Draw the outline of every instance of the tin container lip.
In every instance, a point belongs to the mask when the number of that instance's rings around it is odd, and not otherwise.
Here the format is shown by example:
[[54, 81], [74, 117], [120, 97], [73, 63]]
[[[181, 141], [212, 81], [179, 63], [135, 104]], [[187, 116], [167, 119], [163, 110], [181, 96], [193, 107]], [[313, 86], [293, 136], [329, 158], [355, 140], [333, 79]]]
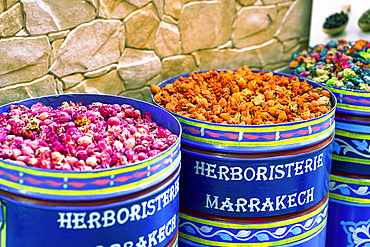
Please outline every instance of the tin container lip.
[[[186, 133], [184, 126], [193, 125], [199, 127], [196, 131], [203, 131], [207, 128], [214, 130], [221, 130], [222, 133], [231, 132], [239, 133], [239, 135], [246, 133], [258, 133], [258, 132], [272, 135], [276, 135], [277, 139], [284, 130], [288, 130], [308, 128], [309, 129], [316, 123], [323, 122], [335, 114], [337, 104], [337, 100], [333, 93], [329, 90], [330, 96], [330, 100], [333, 108], [327, 113], [322, 116], [307, 120], [297, 122], [293, 122], [270, 125], [266, 124], [262, 125], [242, 125], [220, 124], [197, 120], [174, 113], [167, 110], [154, 101], [154, 96], [152, 95], [153, 103], [158, 106], [174, 115], [180, 122], [183, 128], [182, 143], [188, 145], [213, 150], [221, 150], [225, 152], [246, 152], [250, 153], [255, 152], [261, 152], [261, 148], [267, 147], [269, 152], [273, 152], [283, 150], [289, 150], [294, 148], [308, 146], [327, 138], [334, 130], [334, 128], [322, 138], [316, 138], [309, 140], [307, 138], [293, 143], [283, 144], [282, 143], [271, 145], [266, 142], [266, 145], [252, 146], [256, 144], [247, 145], [240, 147], [236, 147], [232, 145], [224, 145], [216, 142], [212, 143], [203, 144], [196, 140], [194, 140], [194, 136], [184, 136]], [[192, 72], [177, 75], [161, 82], [157, 86], [161, 88], [168, 84], [172, 83], [180, 77], [188, 77]], [[315, 87], [324, 87], [319, 83], [307, 80], [309, 84]], [[292, 75], [271, 71], [278, 76], [292, 77]], [[213, 69], [216, 71], [226, 71], [230, 69]], [[334, 126], [334, 121], [330, 121], [329, 127]], [[200, 73], [209, 71], [211, 70], [201, 70], [196, 72]], [[252, 72], [257, 73], [264, 70], [251, 70]], [[302, 81], [303, 77], [297, 77]], [[258, 139], [260, 137], [256, 136], [254, 138]], [[292, 135], [295, 137], [298, 135], [294, 134]], [[204, 132], [200, 134], [204, 136]]]
[[[0, 189], [17, 194], [23, 195], [36, 198], [56, 200], [89, 200], [94, 199], [98, 200], [113, 196], [120, 196], [136, 192], [154, 185], [164, 179], [174, 171], [179, 163], [181, 155], [179, 154], [182, 129], [178, 120], [162, 108], [144, 101], [118, 96], [103, 94], [64, 94], [39, 97], [19, 101], [0, 106], [0, 113], [7, 111], [11, 105], [25, 105], [29, 107], [35, 103], [40, 102], [47, 106], [58, 107], [63, 102], [67, 101], [80, 102], [84, 105], [90, 104], [94, 102], [100, 102], [106, 104], [128, 104], [143, 112], [150, 112], [152, 116], [152, 120], [160, 126], [164, 125], [158, 124], [158, 120], [170, 127], [170, 131], [179, 137], [175, 143], [166, 150], [154, 156], [142, 161], [120, 167], [100, 169], [91, 171], [71, 171], [51, 170], [40, 168], [27, 166], [23, 166], [6, 161], [0, 159]], [[139, 177], [134, 177], [146, 172], [147, 175]], [[152, 167], [157, 167], [158, 169], [151, 172]], [[72, 185], [68, 187], [62, 187], [66, 184]], [[156, 114], [152, 114], [154, 110]]]

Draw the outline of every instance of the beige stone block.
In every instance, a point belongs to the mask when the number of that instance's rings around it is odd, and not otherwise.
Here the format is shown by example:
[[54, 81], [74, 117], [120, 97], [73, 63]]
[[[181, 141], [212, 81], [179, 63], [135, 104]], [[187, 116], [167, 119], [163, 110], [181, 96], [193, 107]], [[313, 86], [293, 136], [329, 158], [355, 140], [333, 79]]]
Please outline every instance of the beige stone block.
[[148, 4], [148, 5], [138, 10], [133, 13], [127, 18], [125, 20], [126, 34], [126, 38], [127, 46], [140, 49], [154, 49], [154, 40], [160, 21], [157, 15], [156, 10], [153, 4]]
[[103, 94], [118, 95], [125, 91], [125, 88], [116, 71], [117, 70], [112, 70], [107, 74], [96, 78], [83, 80], [82, 82], [75, 86], [64, 91], [64, 93], [88, 93]]
[[5, 0], [0, 0], [0, 13], [2, 13], [5, 9]]
[[282, 61], [283, 47], [283, 46], [278, 40], [274, 39], [273, 39], [269, 41], [256, 48], [259, 54], [260, 60], [263, 66], [269, 65], [270, 64], [277, 63]]
[[115, 70], [117, 68], [117, 64], [112, 64], [105, 67], [101, 68], [100, 68], [96, 70], [89, 72], [85, 73], [84, 76], [84, 77], [88, 78], [92, 78], [99, 77], [105, 74], [106, 74], [112, 70]]
[[289, 65], [285, 65], [285, 66], [280, 67], [276, 69], [275, 68], [275, 72], [283, 73], [288, 75], [292, 75], [292, 74], [290, 70]]
[[296, 38], [294, 39], [287, 40], [283, 42], [284, 49], [282, 50], [285, 52], [287, 52], [295, 47], [296, 47], [299, 42], [299, 39]]
[[47, 75], [43, 77], [38, 79], [37, 79], [30, 83], [26, 85], [25, 86], [31, 97], [32, 98], [44, 96], [49, 95], [54, 95], [58, 94], [56, 90], [56, 86], [54, 77], [50, 75]]
[[56, 59], [60, 48], [64, 41], [64, 39], [58, 39], [54, 41], [53, 41], [51, 45], [52, 49], [52, 51], [50, 57], [50, 64], [54, 63], [55, 59]]
[[133, 5], [134, 5], [139, 8], [140, 8], [146, 5], [150, 2], [152, 1], [150, 0], [126, 0], [127, 2], [132, 4]]
[[162, 19], [164, 22], [171, 24], [177, 25], [178, 23], [175, 19], [170, 16], [166, 15], [164, 15]]
[[292, 3], [293, 2], [283, 2], [285, 3], [281, 3], [277, 4], [278, 12], [277, 25], [279, 28], [281, 24]]
[[146, 83], [161, 72], [161, 62], [157, 55], [153, 51], [141, 50], [126, 48], [118, 63], [117, 70], [124, 83], [126, 90], [132, 90], [144, 87]]
[[275, 29], [272, 25], [271, 28], [268, 29], [259, 33], [253, 35], [245, 38], [234, 45], [237, 48], [241, 48], [253, 46], [262, 44], [267, 41], [272, 39], [274, 36]]
[[280, 3], [289, 1], [291, 0], [262, 0], [262, 2], [266, 5], [271, 5]]
[[23, 27], [23, 16], [21, 8], [21, 5], [18, 3], [9, 9], [0, 14], [0, 37], [7, 37], [12, 36], [19, 32]]
[[96, 17], [95, 8], [85, 1], [81, 0], [44, 0], [40, 1], [22, 1], [24, 11], [26, 18], [26, 27], [30, 34], [45, 34], [52, 32], [68, 29], [93, 20]]
[[153, 3], [156, 8], [159, 18], [162, 19], [162, 18], [164, 14], [164, 2], [166, 1], [162, 0], [153, 0]]
[[122, 22], [121, 31], [119, 35], [119, 46], [120, 56], [124, 51], [126, 43], [126, 33], [124, 24]]
[[230, 41], [228, 41], [224, 44], [216, 48], [219, 49], [233, 48], [233, 44], [232, 41], [228, 40]]
[[137, 7], [123, 0], [100, 0], [99, 13], [99, 17], [110, 18], [123, 19], [125, 18], [131, 13], [137, 9]]
[[57, 94], [63, 94], [63, 90], [64, 86], [62, 82], [60, 80], [56, 79], [55, 79]]
[[238, 3], [240, 2], [235, 1], [237, 2], [235, 2], [236, 6], [235, 4], [236, 8], [237, 13], [238, 12], [244, 7]]
[[277, 8], [274, 4], [270, 6], [258, 6], [246, 7], [239, 11], [236, 21], [234, 25], [234, 31], [232, 35], [232, 39], [233, 43], [236, 48], [241, 48], [254, 45], [261, 44], [267, 41], [272, 39], [276, 30]]
[[20, 86], [16, 87], [15, 87], [11, 86], [13, 87], [0, 88], [0, 106], [3, 105], [14, 102], [22, 100], [29, 99], [30, 97], [26, 88]]
[[1, 105], [13, 102], [27, 99], [32, 98], [58, 94], [55, 82], [54, 77], [50, 75], [47, 75], [43, 77], [35, 80], [29, 83], [25, 83], [13, 86], [6, 87], [0, 89], [0, 105]]
[[152, 103], [151, 92], [149, 87], [145, 87], [140, 89], [134, 90], [126, 91], [120, 94], [120, 96], [131, 98], [144, 101], [151, 103]]
[[51, 42], [53, 42], [55, 40], [59, 39], [63, 39], [67, 36], [70, 31], [71, 30], [65, 30], [63, 31], [56, 32], [50, 33], [48, 35], [50, 43]]
[[6, 86], [23, 82], [28, 82], [47, 74], [49, 65], [49, 56], [51, 52], [51, 48], [47, 36], [38, 36], [36, 37], [17, 37], [6, 39], [0, 39], [0, 88]]
[[162, 64], [162, 70], [161, 74], [162, 76], [162, 80], [165, 80], [174, 76], [185, 73], [191, 72], [197, 70], [197, 69], [193, 56], [189, 55], [178, 55], [180, 56], [176, 56], [163, 59]]
[[118, 20], [95, 20], [89, 23], [83, 24], [72, 30], [68, 35], [63, 45], [60, 49], [58, 57], [52, 65], [50, 69], [54, 74], [60, 77], [78, 72], [87, 72], [118, 62], [120, 56], [119, 47], [119, 35], [121, 31], [121, 22]]
[[146, 86], [156, 85], [162, 81], [161, 76], [160, 74], [156, 76], [150, 80], [146, 83]]
[[85, 0], [90, 3], [94, 6], [96, 10], [99, 9], [99, 0]]
[[263, 67], [262, 66], [262, 70], [271, 71], [277, 72], [280, 70], [278, 69], [284, 68], [287, 64], [287, 63], [283, 61], [284, 62], [279, 62], [267, 65]]
[[156, 34], [155, 39], [154, 50], [158, 57], [162, 59], [162, 58], [171, 56], [181, 54], [180, 35], [179, 31], [176, 25], [170, 24], [167, 23], [162, 21], [160, 24]]
[[167, 15], [168, 15], [176, 19], [177, 20], [179, 19], [180, 15], [182, 9], [185, 4], [196, 0], [167, 0], [165, 1], [164, 10], [164, 14]]
[[310, 20], [311, 16], [312, 0], [298, 0], [293, 2], [286, 14], [286, 15], [281, 25], [278, 29], [275, 35], [282, 41], [293, 38], [300, 37], [309, 36]]
[[76, 73], [78, 74], [75, 74], [67, 76], [61, 78], [62, 83], [63, 82], [65, 90], [66, 89], [68, 89], [72, 87], [77, 85], [78, 84], [82, 81], [84, 80], [84, 76], [80, 73]]
[[6, 8], [8, 9], [12, 7], [16, 4], [20, 2], [20, 0], [6, 0]]
[[185, 54], [198, 50], [214, 48], [226, 43], [230, 38], [232, 31], [234, 18], [236, 14], [235, 1], [233, 0], [222, 0], [216, 1], [193, 2], [189, 3], [184, 6], [178, 23], [178, 27], [180, 31], [181, 39], [182, 49]]
[[256, 48], [246, 48], [242, 49], [238, 49], [208, 50], [194, 52], [193, 54], [196, 59], [197, 63], [199, 66], [199, 70], [220, 69], [233, 69], [247, 65], [250, 67], [261, 67], [262, 65], [260, 59], [259, 54]]
[[246, 6], [254, 5], [257, 0], [237, 0], [239, 1], [241, 5]]
[[260, 6], [264, 5], [262, 1], [261, 0], [257, 0], [254, 4], [256, 6]]
[[19, 32], [14, 35], [14, 36], [18, 37], [22, 37], [29, 36], [29, 34], [24, 30], [26, 29], [21, 29]]

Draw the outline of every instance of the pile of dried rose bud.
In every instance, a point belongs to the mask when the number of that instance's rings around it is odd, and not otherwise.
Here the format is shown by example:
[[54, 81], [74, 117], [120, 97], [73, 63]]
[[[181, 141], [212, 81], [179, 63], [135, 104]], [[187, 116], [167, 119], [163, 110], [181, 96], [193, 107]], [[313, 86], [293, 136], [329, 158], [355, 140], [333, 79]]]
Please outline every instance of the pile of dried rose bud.
[[263, 71], [256, 73], [250, 70], [246, 65], [235, 70], [219, 71], [213, 70], [199, 73], [195, 72], [191, 73], [189, 77], [180, 76], [178, 80], [161, 88], [155, 85], [150, 86], [152, 93], [155, 94], [154, 101], [161, 106], [170, 111], [186, 117], [202, 121], [225, 124], [255, 125], [272, 124], [301, 121], [310, 119], [321, 116], [329, 112], [332, 108], [330, 100], [330, 92], [320, 87], [314, 88], [305, 81], [301, 81], [295, 76], [283, 76], [275, 75], [271, 72], [267, 73]]
[[179, 138], [168, 130], [161, 127], [151, 120], [151, 113], [144, 113], [142, 117], [140, 111], [129, 105], [95, 103], [85, 106], [71, 102], [65, 102], [55, 110], [40, 103], [35, 104], [29, 108], [22, 105], [10, 105], [8, 112], [0, 114], [0, 158], [8, 162], [35, 167], [50, 169], [81, 171], [89, 171], [97, 169], [116, 167], [147, 159], [160, 153], [172, 145]]

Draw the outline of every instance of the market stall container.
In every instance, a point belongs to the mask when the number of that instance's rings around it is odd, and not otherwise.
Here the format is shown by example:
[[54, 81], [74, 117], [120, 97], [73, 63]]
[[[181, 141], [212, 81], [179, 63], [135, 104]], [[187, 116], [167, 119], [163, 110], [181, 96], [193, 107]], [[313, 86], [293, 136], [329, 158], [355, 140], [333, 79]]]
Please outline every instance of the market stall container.
[[[183, 130], [181, 143], [182, 159], [182, 166], [180, 186], [180, 242], [182, 246], [228, 246], [254, 243], [267, 244], [279, 239], [284, 241], [276, 242], [277, 245], [289, 243], [293, 245], [310, 246], [315, 242], [324, 245], [326, 224], [326, 200], [329, 190], [329, 180], [331, 164], [332, 142], [334, 134], [334, 116], [336, 101], [331, 93], [330, 100], [333, 108], [323, 116], [303, 121], [280, 124], [248, 125], [217, 124], [196, 120], [173, 113], [180, 122]], [[302, 231], [289, 225], [293, 222], [299, 224], [308, 219], [309, 215], [320, 215], [320, 220], [316, 220], [317, 224], [311, 224], [313, 219], [309, 220], [310, 224], [303, 224], [314, 235], [309, 237], [307, 233], [300, 235]], [[159, 84], [160, 89], [182, 77], [188, 77], [190, 73], [173, 77]], [[277, 231], [276, 239], [272, 240], [271, 235], [261, 234], [265, 230], [270, 232]], [[310, 83], [315, 87], [319, 87], [318, 83]], [[253, 235], [249, 229], [253, 229], [257, 232]], [[280, 76], [290, 76], [278, 73], [273, 74]], [[274, 230], [266, 229], [276, 225]]]
[[[299, 63], [291, 68], [292, 73], [309, 80], [322, 80], [322, 85], [329, 89], [335, 96], [338, 102], [335, 117], [336, 124], [332, 158], [332, 173], [330, 183], [330, 193], [327, 238], [327, 246], [361, 246], [369, 241], [368, 232], [370, 213], [370, 202], [368, 198], [368, 190], [370, 170], [369, 140], [370, 132], [370, 95], [367, 84], [367, 75], [368, 71], [366, 59], [368, 46], [366, 41], [349, 42], [343, 41], [333, 41], [313, 47], [311, 53], [304, 53], [304, 57], [311, 59], [313, 52], [316, 60], [324, 73], [319, 76], [315, 66], [310, 69], [299, 68]], [[329, 73], [329, 69], [333, 69], [335, 65], [336, 71]], [[315, 51], [320, 45], [321, 52]], [[300, 56], [296, 54], [292, 57]]]
[[[157, 155], [142, 161], [113, 168], [108, 168], [89, 171], [69, 171], [53, 170], [24, 166], [1, 160], [0, 165], [1, 231], [1, 246], [75, 246], [112, 247], [131, 246], [150, 241], [158, 246], [177, 246], [178, 230], [179, 173], [180, 167], [180, 137], [176, 142], [166, 150]], [[162, 109], [151, 104], [127, 98], [107, 95], [85, 94], [64, 95], [41, 97], [13, 103], [13, 105], [24, 105], [29, 107], [37, 102], [54, 107], [60, 106], [64, 102], [79, 102], [85, 105], [97, 102], [108, 104], [130, 105], [142, 112], [150, 112], [155, 123], [170, 130], [174, 134], [181, 136], [181, 129], [177, 120], [171, 115]], [[11, 104], [0, 107], [0, 113], [7, 112]]]

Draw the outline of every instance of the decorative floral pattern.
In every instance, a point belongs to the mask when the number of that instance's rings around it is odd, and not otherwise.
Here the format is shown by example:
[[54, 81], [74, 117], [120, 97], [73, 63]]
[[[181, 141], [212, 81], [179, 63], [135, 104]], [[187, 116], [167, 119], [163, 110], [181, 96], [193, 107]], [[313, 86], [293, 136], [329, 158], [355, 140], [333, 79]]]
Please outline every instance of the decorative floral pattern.
[[357, 223], [351, 221], [345, 222], [343, 221], [339, 223], [344, 226], [343, 227], [344, 230], [347, 235], [348, 243], [351, 244], [346, 246], [349, 247], [370, 247], [370, 220], [366, 221], [361, 221]]
[[226, 227], [222, 227], [218, 225], [205, 225], [192, 221], [186, 219], [180, 216], [180, 222], [179, 226], [180, 234], [183, 233], [193, 236], [212, 241], [217, 241], [245, 243], [257, 243], [269, 241], [275, 241], [294, 237], [314, 229], [314, 228], [319, 226], [327, 217], [327, 205], [320, 213], [309, 218], [304, 221], [291, 224], [282, 224], [277, 227], [269, 227], [269, 224], [259, 227], [253, 227], [253, 224], [246, 224], [245, 229], [232, 229], [228, 223]]
[[351, 193], [351, 191], [357, 195], [365, 196], [370, 194], [370, 191], [368, 186], [359, 186], [358, 188], [354, 188], [349, 185], [350, 184], [345, 183], [341, 183], [337, 184], [336, 182], [332, 181], [331, 180], [329, 190], [332, 192], [339, 190], [341, 194], [346, 195], [350, 195]]
[[333, 148], [333, 152], [335, 152], [338, 154], [343, 153], [343, 155], [345, 155], [349, 152], [351, 152], [365, 158], [370, 158], [370, 148], [369, 144], [366, 139], [365, 141], [364, 139], [361, 141], [352, 139], [351, 142], [355, 145], [352, 145], [346, 141], [342, 139], [338, 138], [335, 138], [334, 141]]

